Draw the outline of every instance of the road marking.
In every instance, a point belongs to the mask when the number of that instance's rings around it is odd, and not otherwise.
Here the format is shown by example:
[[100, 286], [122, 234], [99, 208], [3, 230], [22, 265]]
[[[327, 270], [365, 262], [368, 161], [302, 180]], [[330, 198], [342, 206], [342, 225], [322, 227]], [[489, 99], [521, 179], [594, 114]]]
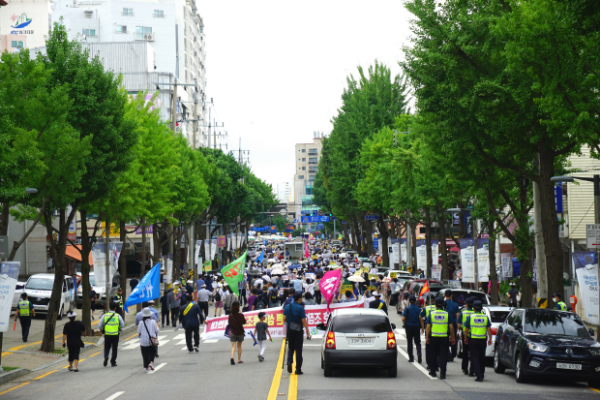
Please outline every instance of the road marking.
[[597, 389], [592, 387], [588, 387], [588, 389], [592, 390], [598, 393], [600, 393], [600, 390]]
[[292, 368], [293, 373], [290, 376], [290, 378], [288, 390], [288, 395], [287, 399], [290, 400], [297, 400], [298, 375], [294, 373], [296, 369], [296, 353], [294, 353]]
[[51, 371], [47, 373], [37, 377], [32, 380], [39, 380], [49, 375], [58, 371], [59, 370], [55, 370]]
[[317, 344], [303, 344], [303, 347], [321, 347], [321, 345]]
[[89, 358], [93, 357], [101, 353], [99, 352], [97, 352], [87, 357]]
[[185, 334], [180, 334], [176, 335], [173, 339], [174, 340], [178, 340], [185, 339]]
[[283, 368], [283, 361], [285, 350], [286, 343], [286, 339], [283, 339], [279, 357], [276, 367], [275, 373], [273, 378], [271, 387], [268, 395], [267, 400], [273, 400], [277, 399]]
[[154, 370], [150, 372], [149, 373], [149, 374], [153, 374], [154, 373], [160, 369], [168, 363], [162, 363], [158, 365], [159, 366], [154, 367]]
[[138, 333], [136, 333], [132, 335], [124, 340], [125, 341], [127, 341], [134, 337], [138, 335]]
[[124, 393], [124, 391], [120, 391], [122, 392], [117, 392], [111, 396], [105, 399], [106, 400], [113, 400], [115, 399]]
[[26, 385], [30, 383], [32, 381], [28, 381], [16, 386], [6, 390], [2, 392], [0, 392], [0, 396], [1, 395], [5, 394], [13, 390], [17, 389]]
[[201, 343], [217, 343], [218, 341], [218, 339], [209, 339], [211, 340], [206, 340]]
[[[414, 361], [413, 365], [422, 372], [430, 379], [437, 379], [437, 378], [430, 376], [429, 373], [426, 368], [425, 368], [418, 363]], [[399, 347], [397, 347], [398, 352], [404, 357], [408, 360], [409, 358], [408, 354], [405, 352]]]
[[184, 339], [175, 344], [178, 345], [184, 345], [186, 344], [186, 340]]

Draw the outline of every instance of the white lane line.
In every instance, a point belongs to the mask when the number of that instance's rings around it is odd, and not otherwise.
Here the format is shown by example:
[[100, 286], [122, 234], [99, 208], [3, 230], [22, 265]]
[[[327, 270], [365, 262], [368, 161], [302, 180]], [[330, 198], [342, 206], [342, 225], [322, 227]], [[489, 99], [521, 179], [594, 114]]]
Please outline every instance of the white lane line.
[[[423, 373], [430, 379], [437, 379], [437, 378], [430, 376], [429, 373], [426, 368], [425, 368], [418, 363], [416, 362], [412, 363], [410, 363]], [[399, 347], [397, 347], [398, 352], [404, 357], [408, 360], [409, 358], [408, 354]]]
[[124, 391], [120, 391], [122, 392], [117, 392], [109, 397], [104, 400], [112, 400], [116, 399], [116, 398], [124, 393]]
[[159, 366], [154, 367], [154, 370], [150, 372], [149, 373], [149, 374], [153, 374], [154, 373], [160, 369], [168, 363], [162, 363], [158, 365]]
[[217, 343], [218, 341], [218, 339], [209, 339], [211, 340], [206, 340], [201, 343]]
[[304, 344], [303, 347], [321, 347], [321, 345], [317, 344]]
[[184, 339], [179, 342], [175, 344], [177, 345], [182, 345], [186, 344], [186, 340]]
[[175, 336], [172, 340], [178, 340], [185, 339], [185, 334], [179, 334]]

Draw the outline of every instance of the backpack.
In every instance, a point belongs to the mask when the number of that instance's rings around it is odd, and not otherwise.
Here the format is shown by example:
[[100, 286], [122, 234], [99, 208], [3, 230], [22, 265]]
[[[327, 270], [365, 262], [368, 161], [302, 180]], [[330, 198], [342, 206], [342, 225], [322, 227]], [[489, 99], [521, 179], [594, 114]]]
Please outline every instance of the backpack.
[[256, 310], [260, 310], [265, 308], [265, 306], [263, 300], [263, 296], [257, 296], [257, 297], [254, 304], [254, 309]]
[[276, 303], [278, 300], [278, 295], [277, 291], [273, 290], [271, 292], [270, 299], [271, 303]]
[[221, 301], [221, 296], [220, 291], [217, 291], [215, 295], [215, 301]]

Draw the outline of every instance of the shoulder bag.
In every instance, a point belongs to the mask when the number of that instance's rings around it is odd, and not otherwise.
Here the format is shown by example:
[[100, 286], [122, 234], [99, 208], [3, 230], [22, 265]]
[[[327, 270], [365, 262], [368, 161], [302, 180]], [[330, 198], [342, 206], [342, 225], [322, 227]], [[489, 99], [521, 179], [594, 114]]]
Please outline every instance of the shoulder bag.
[[147, 327], [146, 322], [147, 321], [142, 321], [147, 332], [152, 346], [157, 347], [159, 346], [159, 342], [157, 337], [155, 337], [151, 336]]

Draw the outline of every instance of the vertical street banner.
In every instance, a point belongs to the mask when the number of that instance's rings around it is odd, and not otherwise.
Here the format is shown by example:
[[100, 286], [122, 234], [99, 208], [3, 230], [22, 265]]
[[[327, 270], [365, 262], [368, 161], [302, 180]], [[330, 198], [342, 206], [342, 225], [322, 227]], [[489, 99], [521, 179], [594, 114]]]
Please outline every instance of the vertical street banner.
[[104, 243], [96, 243], [92, 249], [91, 254], [92, 258], [92, 262], [94, 266], [94, 271], [96, 286], [105, 287], [106, 283], [106, 247]]
[[399, 244], [401, 257], [401, 261], [407, 262], [408, 261], [407, 252], [407, 239], [405, 238], [401, 238]]
[[600, 301], [599, 296], [599, 289], [598, 260], [596, 252], [574, 252], [572, 256], [578, 283], [580, 288], [581, 296], [579, 300], [583, 306], [584, 314], [584, 320], [593, 325], [598, 325], [600, 320], [598, 314]]
[[226, 236], [217, 236], [217, 247], [222, 248], [226, 247]]
[[204, 243], [205, 257], [210, 260], [214, 260], [217, 250], [217, 240], [215, 239], [208, 240], [208, 239], [204, 241]]
[[195, 254], [195, 258], [194, 258], [197, 270], [197, 271], [201, 272], [202, 270], [202, 257], [201, 250], [200, 252], [202, 242], [201, 240], [197, 240], [195, 244], [195, 249], [194, 247]]
[[501, 253], [500, 255], [501, 263], [502, 269], [501, 267], [502, 277], [503, 279], [510, 278], [512, 278], [513, 274], [512, 261], [512, 254], [510, 253]]
[[488, 282], [490, 273], [489, 250], [489, 239], [487, 238], [477, 239], [478, 278], [479, 282]]
[[[432, 253], [432, 275], [434, 270], [438, 269], [439, 263], [439, 240], [435, 239], [431, 239]], [[441, 272], [441, 267], [439, 269]]]
[[462, 281], [467, 282], [474, 283], [475, 281], [474, 261], [475, 253], [475, 244], [474, 239], [470, 238], [466, 238], [464, 239], [459, 239], [460, 248], [460, 252], [461, 262], [463, 274]]
[[173, 254], [167, 254], [166, 259], [166, 281], [167, 285], [172, 283], [173, 273]]
[[416, 242], [416, 252], [417, 264], [417, 268], [422, 270], [427, 278], [427, 260], [426, 239], [417, 239]]
[[[74, 242], [77, 240], [77, 221], [76, 223], [77, 218], [75, 216], [69, 225], [68, 234], [68, 239]], [[72, 206], [68, 205], [66, 209], [66, 215], [69, 216], [72, 210]]]
[[10, 261], [0, 263], [0, 332], [7, 332], [10, 328], [10, 318], [11, 310], [20, 268], [20, 262]]
[[[111, 280], [113, 276], [114, 276], [118, 269], [118, 262], [123, 246], [123, 242], [113, 242], [109, 244], [109, 252], [110, 276]], [[142, 269], [146, 268], [142, 265]]]

